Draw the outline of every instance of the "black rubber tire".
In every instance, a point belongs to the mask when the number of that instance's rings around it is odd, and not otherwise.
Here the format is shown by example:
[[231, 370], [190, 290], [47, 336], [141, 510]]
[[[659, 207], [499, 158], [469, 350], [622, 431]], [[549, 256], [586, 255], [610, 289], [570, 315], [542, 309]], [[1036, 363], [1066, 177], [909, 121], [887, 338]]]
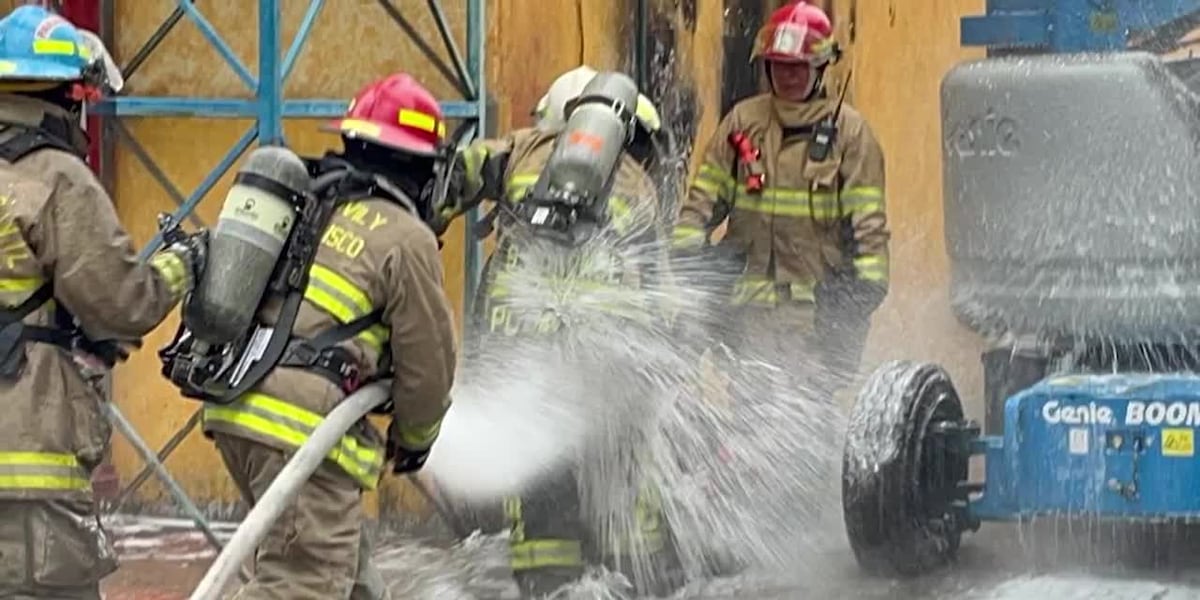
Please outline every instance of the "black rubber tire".
[[[928, 495], [922, 485], [923, 468], [930, 463], [922, 457], [925, 435], [931, 423], [939, 421], [963, 421], [962, 405], [946, 372], [936, 365], [894, 361], [880, 366], [867, 381], [857, 399], [851, 416], [843, 458], [842, 491], [844, 521], [849, 541], [859, 565], [867, 572], [878, 575], [908, 577], [926, 573], [954, 561], [961, 538], [961, 530], [953, 527], [950, 531], [928, 516], [931, 510]], [[956, 461], [947, 476], [963, 481], [967, 478], [968, 461]]]

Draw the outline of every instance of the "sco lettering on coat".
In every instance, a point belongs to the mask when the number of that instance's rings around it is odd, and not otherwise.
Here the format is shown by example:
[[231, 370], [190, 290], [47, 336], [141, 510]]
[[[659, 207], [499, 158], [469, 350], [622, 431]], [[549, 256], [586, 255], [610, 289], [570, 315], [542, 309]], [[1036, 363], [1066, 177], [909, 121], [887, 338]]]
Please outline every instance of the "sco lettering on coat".
[[351, 259], [359, 258], [365, 247], [365, 240], [360, 233], [373, 231], [379, 227], [388, 223], [388, 218], [362, 202], [351, 202], [346, 204], [339, 209], [339, 215], [345, 219], [340, 223], [331, 223], [322, 237], [321, 244]]

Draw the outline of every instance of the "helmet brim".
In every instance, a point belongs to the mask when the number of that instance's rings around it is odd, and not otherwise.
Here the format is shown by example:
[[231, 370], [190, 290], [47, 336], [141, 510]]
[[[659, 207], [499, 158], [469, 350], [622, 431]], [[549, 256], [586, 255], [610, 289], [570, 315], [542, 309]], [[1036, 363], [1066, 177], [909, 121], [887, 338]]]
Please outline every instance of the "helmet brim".
[[387, 125], [376, 124], [379, 133], [368, 132], [356, 127], [345, 126], [347, 119], [339, 119], [324, 124], [319, 128], [324, 131], [340, 133], [344, 138], [360, 140], [380, 145], [395, 150], [422, 157], [435, 157], [439, 155], [438, 145], [421, 138], [401, 128]]
[[65, 82], [81, 80], [84, 74], [77, 69], [47, 60], [35, 59], [25, 59], [20, 61], [0, 60], [0, 82], [7, 80], [42, 81], [58, 81]]

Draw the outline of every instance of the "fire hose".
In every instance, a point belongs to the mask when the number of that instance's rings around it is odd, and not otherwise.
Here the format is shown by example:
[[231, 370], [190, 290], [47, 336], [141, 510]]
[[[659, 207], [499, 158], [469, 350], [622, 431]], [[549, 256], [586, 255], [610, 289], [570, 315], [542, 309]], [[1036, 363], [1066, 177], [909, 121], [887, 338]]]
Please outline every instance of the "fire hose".
[[[380, 381], [364, 387], [348, 397], [330, 412], [280, 472], [262, 497], [249, 512], [211, 566], [188, 600], [219, 600], [224, 589], [239, 570], [244, 561], [251, 556], [270, 528], [283, 512], [289, 502], [321, 464], [350, 428], [377, 406], [388, 400], [391, 381]], [[443, 519], [448, 519], [450, 512], [415, 478], [409, 478], [429, 500]]]

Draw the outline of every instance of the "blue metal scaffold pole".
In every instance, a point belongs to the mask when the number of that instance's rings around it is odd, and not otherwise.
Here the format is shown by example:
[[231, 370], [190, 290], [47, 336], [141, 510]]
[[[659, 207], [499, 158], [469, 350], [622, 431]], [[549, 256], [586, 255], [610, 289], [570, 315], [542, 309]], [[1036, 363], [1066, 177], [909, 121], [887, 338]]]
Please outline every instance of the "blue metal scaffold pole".
[[[257, 77], [251, 73], [203, 15], [194, 0], [177, 0], [177, 7], [122, 69], [126, 84], [179, 21], [189, 19], [254, 95], [253, 99], [223, 98], [125, 96], [103, 101], [94, 108], [97, 114], [105, 115], [106, 144], [115, 138], [125, 144], [178, 206], [173, 215], [176, 220], [187, 218], [197, 225], [204, 225], [193, 213], [198, 204], [256, 140], [263, 145], [282, 145], [284, 118], [336, 118], [346, 112], [347, 99], [285, 99], [283, 88], [326, 1], [311, 0], [297, 33], [285, 53], [281, 53], [280, 18], [282, 0], [259, 0], [259, 56]], [[252, 118], [254, 122], [189, 196], [183, 194], [123, 124], [122, 117], [167, 117]], [[445, 118], [463, 121], [458, 142], [462, 143], [486, 132], [487, 97], [484, 50], [486, 35], [485, 0], [465, 0], [467, 49], [465, 62], [452, 34], [440, 0], [426, 0], [443, 45], [454, 66], [448, 67], [390, 0], [376, 1], [428, 56], [429, 61], [455, 82], [464, 99], [441, 102]], [[109, 402], [110, 416], [148, 465], [118, 496], [117, 508], [152, 475], [158, 475], [178, 503], [214, 546], [220, 546], [203, 516], [167, 471], [162, 463], [199, 421], [196, 414], [156, 455], [113, 404]], [[469, 312], [477, 288], [481, 263], [480, 243], [469, 231], [479, 215], [473, 211], [465, 223], [464, 308]], [[114, 24], [112, 0], [102, 1], [105, 40], [111, 47]], [[161, 236], [156, 234], [140, 255], [145, 259], [161, 246]], [[111, 190], [112, 164], [101, 164], [101, 169]], [[104, 163], [111, 161], [112, 147], [103, 150]]]

